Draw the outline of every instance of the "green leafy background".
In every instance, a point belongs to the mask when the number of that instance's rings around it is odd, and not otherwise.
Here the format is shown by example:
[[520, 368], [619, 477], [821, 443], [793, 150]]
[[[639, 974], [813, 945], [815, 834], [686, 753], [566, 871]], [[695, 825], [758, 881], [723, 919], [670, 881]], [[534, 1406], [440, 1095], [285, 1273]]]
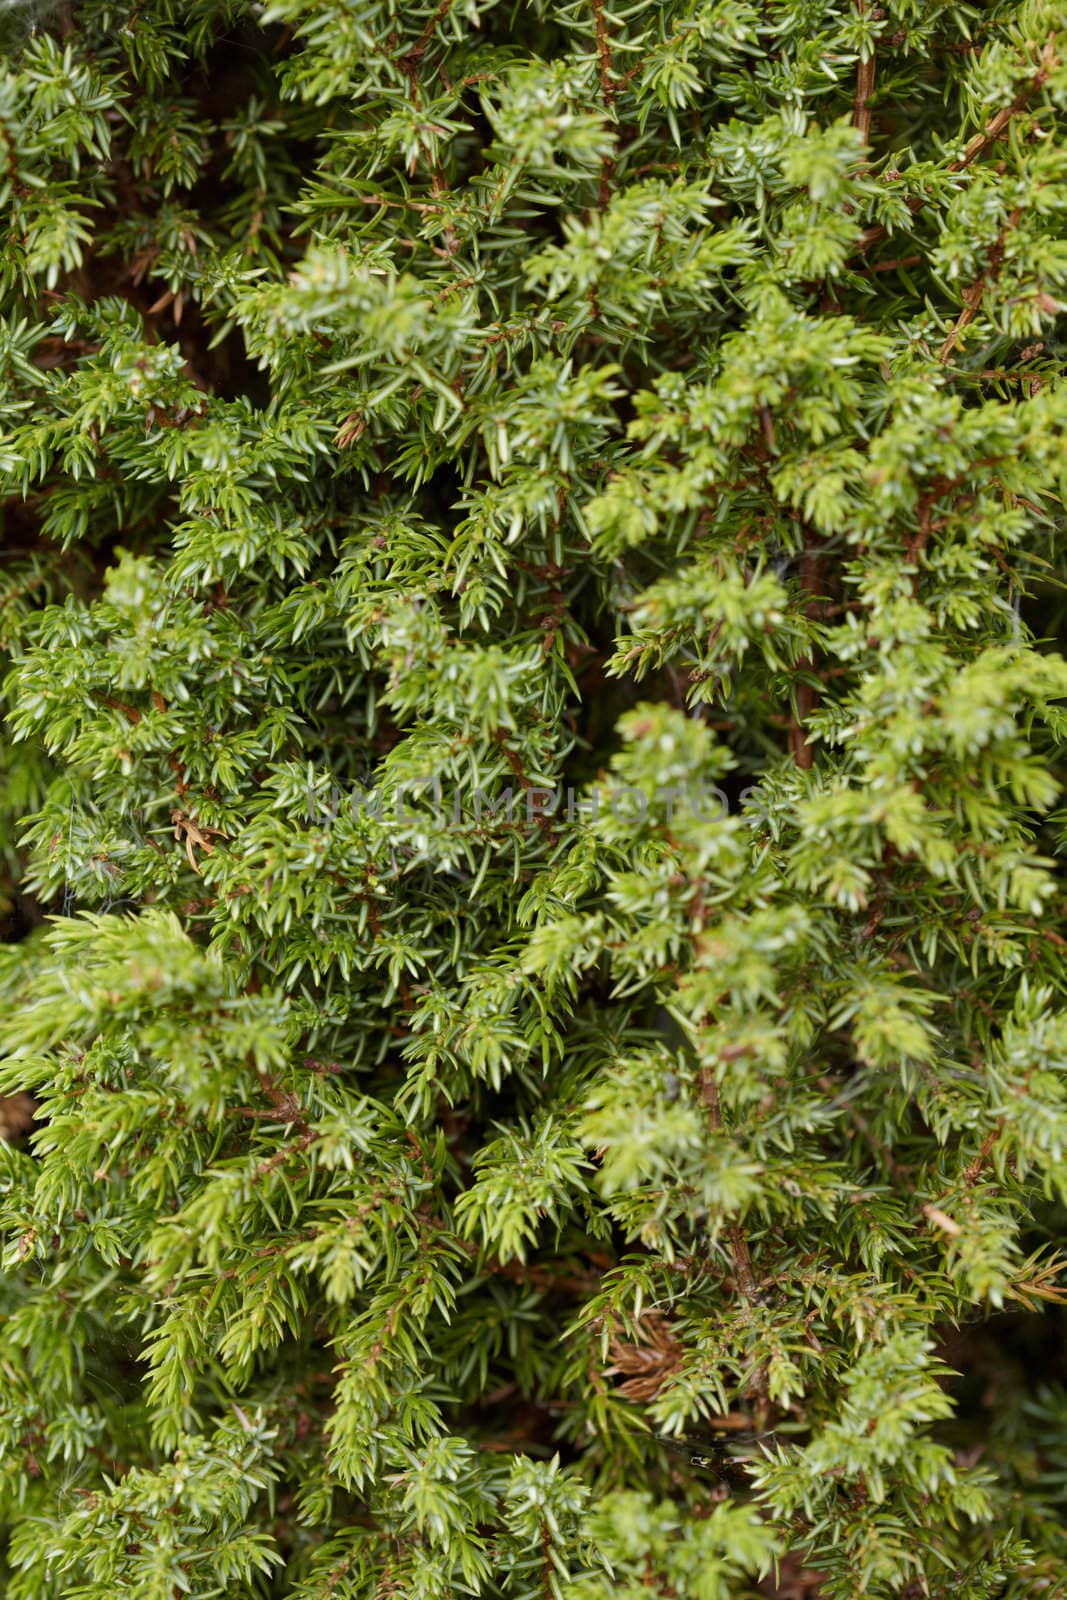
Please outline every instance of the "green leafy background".
[[[1060, 1385], [1067, 1148], [1063, 564], [1067, 7], [1059, 3], [821, 0], [269, 0], [66, 0], [4, 9], [0, 117], [1, 646], [6, 656], [0, 783], [3, 906], [0, 1173], [0, 1519], [10, 1600], [274, 1596], [302, 1600], [642, 1600], [1063, 1599], [1067, 1396]], [[762, 1435], [713, 1472], [668, 1446], [717, 1423]], [[726, 815], [657, 803], [668, 787], [722, 789]], [[648, 806], [594, 803], [613, 784]], [[439, 780], [450, 812], [412, 796]]]

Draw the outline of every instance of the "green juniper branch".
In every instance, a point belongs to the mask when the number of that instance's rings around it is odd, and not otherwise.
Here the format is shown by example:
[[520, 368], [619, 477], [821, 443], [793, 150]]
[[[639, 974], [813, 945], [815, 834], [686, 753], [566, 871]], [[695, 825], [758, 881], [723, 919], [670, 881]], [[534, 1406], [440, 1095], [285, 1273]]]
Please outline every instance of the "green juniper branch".
[[828, 1600], [1053, 1600], [1064, 1593], [1067, 1406], [1056, 1378], [1067, 1184], [1062, 597], [1067, 10], [1059, 1], [547, 0], [516, 8], [485, 0], [78, 1], [0, 17], [2, 503], [0, 897], [12, 938], [0, 954], [0, 1569], [11, 1600], [273, 1596], [296, 1600], [824, 1597]]

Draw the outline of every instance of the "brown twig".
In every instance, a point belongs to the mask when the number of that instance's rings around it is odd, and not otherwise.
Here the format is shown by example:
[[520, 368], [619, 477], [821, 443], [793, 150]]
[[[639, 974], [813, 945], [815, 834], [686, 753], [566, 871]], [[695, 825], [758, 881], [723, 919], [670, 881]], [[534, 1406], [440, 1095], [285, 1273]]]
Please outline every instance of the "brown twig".
[[[604, 102], [609, 112], [613, 110], [618, 85], [612, 74], [612, 63], [610, 37], [605, 18], [603, 0], [590, 0], [594, 18], [599, 79]], [[615, 161], [610, 154], [605, 153], [601, 161], [598, 192], [598, 205], [603, 212], [610, 200]], [[594, 289], [591, 293], [594, 319], [600, 316]]]
[[965, 1185], [973, 1186], [979, 1179], [986, 1165], [994, 1145], [1004, 1129], [1005, 1120], [1002, 1116], [986, 1136], [975, 1159], [966, 1168], [963, 1176]]
[[269, 1071], [259, 1071], [259, 1077], [263, 1091], [269, 1100], [276, 1116], [284, 1117], [285, 1121], [302, 1133], [309, 1131], [309, 1125], [306, 1120], [298, 1097], [294, 1092], [284, 1090]]
[[744, 1301], [750, 1305], [758, 1302], [761, 1298], [749, 1246], [739, 1224], [734, 1223], [727, 1227], [725, 1234], [731, 1252], [735, 1284]]
[[293, 1155], [303, 1153], [320, 1137], [316, 1131], [308, 1129], [296, 1139], [280, 1147], [278, 1151], [258, 1165], [252, 1175], [252, 1181], [257, 1184], [270, 1175]]
[[[920, 497], [918, 504], [918, 524], [916, 532], [909, 541], [906, 551], [906, 563], [917, 567], [919, 559], [927, 546], [931, 530], [932, 511], [933, 503], [942, 487], [938, 482], [932, 489]], [[912, 588], [913, 594], [917, 593], [919, 573], [917, 569], [912, 580]]]
[[547, 1519], [541, 1518], [540, 1528], [544, 1571], [543, 1580], [545, 1600], [553, 1600], [555, 1589], [555, 1569], [552, 1557], [552, 1540]]
[[965, 170], [1002, 136], [1012, 119], [1021, 111], [1036, 92], [1044, 86], [1053, 70], [1059, 64], [1050, 35], [1042, 51], [1040, 69], [1011, 104], [995, 114], [987, 123], [981, 132], [972, 139], [965, 149], [963, 156], [950, 164], [949, 170], [955, 172]]
[[447, 16], [453, 4], [453, 0], [440, 0], [440, 4], [427, 22], [418, 40], [409, 55], [408, 59], [420, 60], [425, 51], [436, 28]]
[[534, 803], [532, 797], [547, 794], [547, 791], [541, 789], [529, 778], [517, 753], [507, 746], [507, 731], [501, 727], [494, 731], [493, 737], [499, 745], [510, 770], [518, 781], [527, 799], [527, 812], [528, 820], [533, 821], [550, 837], [555, 838], [555, 829], [551, 819], [552, 813], [544, 811]]
[[[730, 1251], [734, 1283], [742, 1299], [749, 1308], [761, 1299], [758, 1284], [748, 1242], [739, 1224], [735, 1222], [725, 1227], [724, 1234]], [[723, 1131], [718, 1085], [713, 1067], [708, 1066], [703, 1069], [701, 1077], [701, 1099], [707, 1114], [708, 1125], [715, 1133]], [[764, 1380], [757, 1374], [757, 1390]]]
[[[860, 60], [857, 68], [856, 89], [853, 113], [853, 124], [860, 132], [866, 146], [870, 146], [871, 114], [870, 100], [874, 90], [876, 69], [876, 57], [872, 46], [869, 57]], [[865, 0], [856, 0], [857, 11], [860, 16], [865, 16], [867, 8]]]
[[617, 86], [611, 75], [612, 64], [609, 35], [604, 15], [604, 0], [590, 0], [595, 24], [599, 79], [604, 100], [609, 109], [613, 106], [617, 90]]
[[1011, 212], [990, 251], [986, 269], [972, 285], [963, 294], [964, 308], [939, 351], [938, 359], [940, 364], [945, 364], [949, 359], [962, 332], [976, 318], [986, 287], [998, 277], [1003, 261], [1007, 236], [1017, 227], [1023, 211], [1018, 207]]
[[446, 210], [445, 205], [408, 199], [399, 200], [379, 194], [355, 194], [350, 197], [354, 202], [386, 208], [408, 209], [427, 214], [440, 214]]
[[142, 712], [138, 709], [109, 695], [98, 693], [98, 697], [102, 704], [123, 714], [131, 724], [138, 725], [142, 719]]
[[[1034, 76], [1024, 87], [1009, 106], [996, 113], [966, 147], [962, 156], [949, 164], [948, 171], [955, 174], [965, 171], [993, 144], [1001, 138], [1016, 115], [1023, 110], [1034, 94], [1042, 88], [1059, 62], [1050, 36], [1042, 51], [1040, 67]], [[856, 247], [858, 252], [864, 253], [888, 236], [890, 230], [884, 225], [878, 225], [865, 231]], [[912, 195], [906, 203], [912, 214], [916, 214], [927, 206], [927, 199]]]

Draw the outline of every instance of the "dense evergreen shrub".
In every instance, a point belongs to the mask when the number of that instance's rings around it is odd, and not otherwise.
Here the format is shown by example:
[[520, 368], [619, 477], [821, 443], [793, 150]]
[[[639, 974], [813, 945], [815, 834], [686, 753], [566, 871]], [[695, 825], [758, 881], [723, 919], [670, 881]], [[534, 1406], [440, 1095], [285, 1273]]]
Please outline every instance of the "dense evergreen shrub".
[[0, 646], [6, 652], [0, 1121], [0, 1506], [11, 1600], [236, 1596], [733, 1600], [748, 1595], [1046, 1600], [1066, 1595], [1067, 1393], [1056, 1385], [1067, 1178], [1067, 920], [1062, 783], [1067, 664], [1059, 653], [1067, 444], [1063, 346], [1067, 4], [838, 0], [68, 0], [52, 9], [5, 6], [0, 122], [3, 246]]

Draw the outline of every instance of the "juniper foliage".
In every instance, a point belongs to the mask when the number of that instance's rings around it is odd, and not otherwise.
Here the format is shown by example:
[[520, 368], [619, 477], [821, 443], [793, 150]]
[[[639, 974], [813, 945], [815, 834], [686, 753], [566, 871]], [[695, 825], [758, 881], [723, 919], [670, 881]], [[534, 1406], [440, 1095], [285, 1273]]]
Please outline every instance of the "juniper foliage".
[[[1051, 1382], [1067, 1196], [1067, 925], [1062, 788], [1067, 662], [1059, 655], [1067, 446], [1061, 312], [1067, 271], [1067, 7], [1055, 0], [531, 0], [68, 1], [49, 11], [5, 8], [0, 140], [3, 240], [0, 645], [7, 656], [0, 820], [12, 941], [3, 949], [0, 1093], [34, 1096], [35, 1132], [0, 1145], [0, 1508], [10, 1600], [274, 1596], [303, 1600], [798, 1596], [1028, 1600], [1066, 1594], [1067, 1396]], [[707, 1431], [738, 1440], [728, 1471], [671, 1445]]]

